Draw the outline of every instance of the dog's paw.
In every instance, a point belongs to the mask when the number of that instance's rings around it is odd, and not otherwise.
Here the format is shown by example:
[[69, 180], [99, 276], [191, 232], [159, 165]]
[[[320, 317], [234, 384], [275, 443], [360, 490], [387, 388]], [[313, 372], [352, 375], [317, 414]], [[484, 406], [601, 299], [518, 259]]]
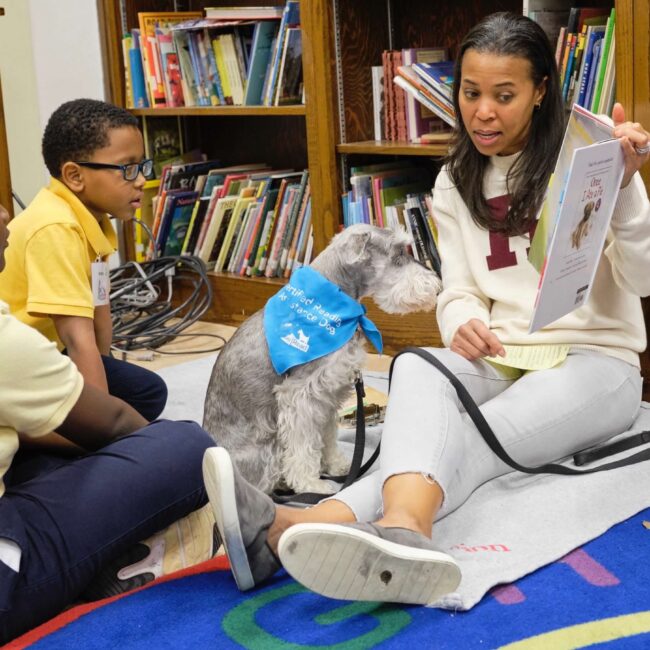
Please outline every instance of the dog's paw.
[[338, 451], [329, 457], [323, 459], [323, 469], [324, 473], [330, 476], [338, 476], [347, 475], [349, 471], [351, 463], [351, 460], [342, 453]]
[[291, 488], [297, 493], [311, 492], [319, 494], [334, 494], [338, 489], [329, 481], [318, 479], [314, 479], [312, 480], [304, 480], [296, 484], [291, 485]]

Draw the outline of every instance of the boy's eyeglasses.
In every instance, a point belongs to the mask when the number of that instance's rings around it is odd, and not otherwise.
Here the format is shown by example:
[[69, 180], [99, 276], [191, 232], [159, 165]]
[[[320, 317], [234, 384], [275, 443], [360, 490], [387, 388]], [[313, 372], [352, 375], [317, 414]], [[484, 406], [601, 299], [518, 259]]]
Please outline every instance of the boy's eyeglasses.
[[124, 180], [129, 181], [135, 181], [141, 172], [146, 179], [151, 177], [153, 170], [153, 160], [147, 159], [139, 163], [117, 164], [81, 161], [75, 161], [75, 163], [81, 166], [93, 169], [121, 169]]

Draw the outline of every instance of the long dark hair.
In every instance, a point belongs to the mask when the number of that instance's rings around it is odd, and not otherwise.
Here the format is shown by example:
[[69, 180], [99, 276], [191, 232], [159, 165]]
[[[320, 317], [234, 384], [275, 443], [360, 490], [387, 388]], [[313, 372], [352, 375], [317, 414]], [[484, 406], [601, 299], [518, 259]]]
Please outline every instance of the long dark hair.
[[[455, 64], [453, 98], [457, 121], [452, 147], [446, 161], [450, 175], [477, 225], [484, 228], [509, 234], [520, 234], [528, 230], [539, 209], [562, 142], [565, 124], [563, 103], [555, 58], [546, 34], [537, 23], [524, 16], [507, 12], [500, 12], [488, 16], [476, 25], [466, 36], [460, 46]], [[483, 193], [483, 178], [490, 159], [476, 149], [460, 117], [459, 94], [463, 56], [470, 49], [484, 53], [525, 58], [530, 64], [532, 80], [536, 88], [546, 79], [546, 91], [540, 106], [533, 111], [528, 139], [522, 152], [509, 171], [507, 179], [508, 192], [511, 196], [510, 209], [503, 221], [494, 220]]]

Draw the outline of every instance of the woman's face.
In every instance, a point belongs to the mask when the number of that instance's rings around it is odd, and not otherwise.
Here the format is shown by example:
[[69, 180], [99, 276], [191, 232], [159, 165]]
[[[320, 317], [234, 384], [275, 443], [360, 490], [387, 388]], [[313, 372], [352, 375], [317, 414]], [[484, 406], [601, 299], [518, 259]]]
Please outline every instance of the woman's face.
[[0, 204], [0, 271], [4, 270], [5, 263], [4, 252], [5, 254], [5, 249], [8, 245], [8, 230], [7, 226], [9, 222], [9, 215], [6, 209]]
[[545, 80], [539, 87], [535, 86], [531, 76], [531, 67], [529, 61], [522, 57], [484, 53], [469, 48], [463, 56], [459, 92], [459, 102], [462, 121], [473, 143], [480, 153], [488, 156], [513, 154], [523, 149], [528, 137], [535, 105], [541, 102], [545, 92]]

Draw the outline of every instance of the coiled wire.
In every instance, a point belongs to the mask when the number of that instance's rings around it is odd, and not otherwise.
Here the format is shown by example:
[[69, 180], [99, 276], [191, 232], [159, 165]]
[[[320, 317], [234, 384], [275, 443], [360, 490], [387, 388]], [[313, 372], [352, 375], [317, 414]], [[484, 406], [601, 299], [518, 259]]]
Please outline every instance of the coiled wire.
[[[213, 293], [204, 262], [196, 256], [168, 256], [141, 263], [130, 261], [110, 271], [111, 291], [110, 296], [113, 336], [112, 349], [123, 353], [136, 350], [153, 350], [165, 354], [185, 354], [218, 351], [225, 342], [224, 338], [215, 334], [181, 334], [185, 329], [197, 321], [209, 308], [212, 302]], [[160, 350], [159, 348], [179, 336], [210, 336], [221, 340], [222, 344], [216, 348], [174, 352]], [[179, 283], [192, 289], [183, 300], [174, 300], [174, 289]]]

